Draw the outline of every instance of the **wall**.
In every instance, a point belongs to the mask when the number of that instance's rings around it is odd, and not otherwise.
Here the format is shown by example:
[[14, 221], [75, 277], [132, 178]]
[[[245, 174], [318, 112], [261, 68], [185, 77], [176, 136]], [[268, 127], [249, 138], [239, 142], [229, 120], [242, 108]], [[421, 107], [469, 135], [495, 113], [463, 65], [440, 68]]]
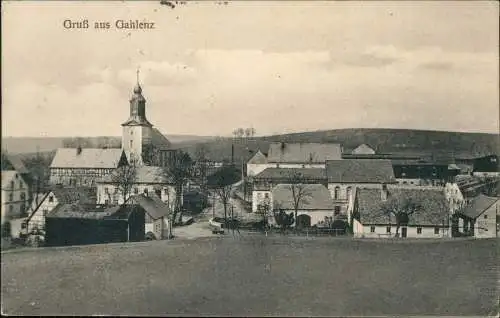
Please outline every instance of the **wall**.
[[28, 188], [27, 184], [23, 179], [20, 174], [16, 173], [12, 180], [13, 183], [9, 182], [5, 188], [2, 188], [1, 201], [2, 204], [1, 209], [1, 224], [12, 219], [19, 218], [25, 213], [26, 213], [29, 207], [29, 201]]
[[110, 174], [114, 169], [98, 169], [76, 168], [50, 168], [50, 184], [61, 184], [65, 186], [94, 186], [97, 181], [106, 175]]
[[[51, 191], [40, 204], [37, 210], [35, 210], [29, 219], [27, 229], [27, 233], [31, 232], [34, 228], [45, 229], [45, 215], [54, 209], [59, 203], [56, 197], [55, 197]], [[50, 199], [51, 195], [54, 201], [50, 202]]]
[[496, 224], [496, 219], [498, 208], [498, 201], [494, 204], [476, 219], [474, 231], [474, 236], [478, 238], [489, 238], [498, 237], [497, 225]]
[[265, 170], [267, 168], [325, 168], [325, 164], [313, 164], [303, 163], [305, 164], [299, 163], [265, 163], [261, 164], [247, 164], [247, 176], [254, 176]]
[[270, 202], [271, 208], [272, 206], [272, 196], [271, 191], [258, 191], [254, 190], [252, 193], [252, 212], [256, 212], [259, 204], [264, 202], [265, 198], [265, 195], [268, 194]]
[[[355, 193], [357, 187], [372, 188], [378, 188], [382, 189], [382, 184], [372, 184], [366, 183], [368, 184], [348, 183], [328, 183], [328, 189], [333, 202], [335, 206], [340, 206], [340, 215], [350, 218], [349, 211], [352, 211], [352, 202], [354, 202], [352, 197]], [[337, 199], [335, 199], [335, 188], [339, 186], [339, 195]], [[349, 198], [347, 195], [347, 188], [351, 186], [351, 195]], [[348, 203], [351, 202], [351, 204]]]
[[[422, 227], [421, 226], [422, 230], [421, 234], [417, 234], [417, 227], [411, 226], [407, 227], [407, 238], [434, 238], [451, 237], [451, 230], [447, 227], [443, 229], [440, 225], [439, 227], [439, 234], [435, 234], [435, 227]], [[392, 233], [388, 234], [386, 229], [388, 225], [381, 226], [376, 224], [374, 233], [371, 232], [371, 225], [363, 225], [362, 233], [358, 232], [358, 236], [362, 236], [368, 238], [383, 238], [394, 237], [396, 230], [396, 226], [394, 225], [391, 226], [391, 232]], [[398, 232], [401, 238], [402, 229], [401, 227]]]
[[[122, 147], [126, 154], [128, 160], [130, 161], [130, 154], [134, 153], [138, 159], [140, 164], [142, 164], [142, 144], [151, 144], [152, 132], [152, 128], [145, 126], [123, 126]], [[132, 142], [132, 145], [129, 143]]]
[[[317, 225], [320, 221], [324, 221], [326, 216], [327, 217], [333, 217], [333, 211], [329, 210], [298, 210], [297, 212], [297, 216], [299, 216], [303, 214], [308, 215], [311, 217], [311, 226]], [[273, 216], [271, 219], [270, 217], [270, 224], [275, 225], [276, 225], [276, 222]], [[288, 214], [293, 213], [295, 212], [292, 210], [286, 210], [284, 211]]]

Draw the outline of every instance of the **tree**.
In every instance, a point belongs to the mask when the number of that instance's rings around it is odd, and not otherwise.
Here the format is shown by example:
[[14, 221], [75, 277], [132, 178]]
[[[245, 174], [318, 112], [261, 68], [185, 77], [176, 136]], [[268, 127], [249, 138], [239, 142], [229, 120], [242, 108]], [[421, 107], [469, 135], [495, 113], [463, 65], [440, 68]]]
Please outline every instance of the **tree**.
[[193, 166], [193, 162], [191, 158], [188, 153], [182, 151], [178, 151], [175, 155], [171, 156], [166, 166], [164, 173], [167, 178], [171, 179], [175, 186], [176, 196], [175, 206], [172, 219], [174, 223], [177, 219], [177, 216], [181, 214], [182, 206], [182, 197], [184, 186], [189, 179], [192, 175]]
[[275, 221], [277, 225], [281, 228], [283, 232], [291, 226], [295, 221], [295, 219], [293, 213], [287, 214], [284, 210], [280, 209], [279, 208], [279, 212], [275, 212], [274, 215]]
[[239, 176], [238, 172], [232, 164], [223, 166], [213, 174], [208, 177], [208, 185], [215, 193], [223, 205], [224, 209], [224, 219], [227, 225], [228, 205], [232, 194], [233, 184], [239, 180]]
[[394, 216], [396, 224], [396, 232], [395, 236], [399, 238], [399, 230], [401, 225], [405, 225], [409, 222], [409, 218], [413, 215], [421, 210], [422, 206], [411, 197], [405, 194], [401, 193], [397, 195], [391, 196], [382, 204], [381, 209], [382, 213], [386, 216], [391, 220]]
[[1, 169], [2, 171], [7, 170], [14, 170], [14, 168], [10, 162], [9, 158], [8, 160], [8, 155], [6, 150], [2, 150], [1, 155]]
[[272, 215], [272, 208], [270, 200], [267, 198], [262, 202], [257, 205], [257, 214], [262, 216], [262, 220], [264, 228], [267, 237], [267, 234], [269, 219]]
[[137, 165], [135, 160], [131, 160], [131, 162], [127, 165], [122, 166], [116, 169], [111, 175], [111, 182], [116, 186], [122, 197], [124, 204], [130, 196], [132, 192], [132, 188], [136, 181], [137, 173]]
[[29, 172], [29, 180], [26, 180], [29, 186], [30, 197], [33, 197], [35, 205], [39, 205], [38, 198], [38, 194], [44, 193], [47, 187], [50, 176], [50, 165], [52, 160], [52, 156], [38, 152], [33, 157], [29, 157], [24, 160], [24, 163]]
[[[290, 180], [291, 183], [288, 186], [289, 189], [292, 195], [292, 201], [294, 212], [294, 219], [297, 220], [298, 211], [301, 206], [307, 203], [312, 194], [308, 188], [307, 184], [302, 183], [304, 179], [302, 174], [298, 172], [294, 172], [291, 177]], [[295, 226], [297, 229], [297, 224]]]
[[200, 144], [196, 146], [195, 155], [196, 169], [195, 178], [200, 186], [202, 194], [205, 196], [207, 195], [207, 179], [209, 171], [213, 167], [214, 163], [208, 159], [207, 154], [208, 156], [208, 150], [207, 146], [203, 144]]

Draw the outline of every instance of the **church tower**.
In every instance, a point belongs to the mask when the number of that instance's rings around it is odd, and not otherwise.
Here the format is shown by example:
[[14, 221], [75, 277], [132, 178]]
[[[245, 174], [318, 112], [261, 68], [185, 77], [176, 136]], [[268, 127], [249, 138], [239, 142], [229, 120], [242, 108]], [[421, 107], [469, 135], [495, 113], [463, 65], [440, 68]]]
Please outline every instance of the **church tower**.
[[142, 155], [146, 146], [152, 143], [152, 134], [153, 126], [146, 118], [146, 100], [142, 94], [142, 89], [139, 83], [139, 71], [137, 71], [137, 83], [133, 90], [133, 94], [130, 100], [130, 115], [127, 121], [122, 124], [123, 129], [122, 142], [122, 147], [130, 163], [132, 157], [139, 164], [143, 164]]

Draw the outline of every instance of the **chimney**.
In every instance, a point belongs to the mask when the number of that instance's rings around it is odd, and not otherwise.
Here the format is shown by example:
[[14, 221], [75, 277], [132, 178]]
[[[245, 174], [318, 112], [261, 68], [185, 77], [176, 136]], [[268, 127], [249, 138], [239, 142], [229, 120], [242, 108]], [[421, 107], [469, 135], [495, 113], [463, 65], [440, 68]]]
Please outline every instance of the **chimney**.
[[76, 150], [77, 151], [77, 155], [80, 155], [82, 151], [82, 147], [80, 146], [78, 146]]
[[388, 196], [388, 191], [387, 186], [386, 184], [382, 184], [381, 199], [382, 201], [386, 201]]
[[231, 146], [231, 164], [234, 164], [234, 143], [232, 143]]

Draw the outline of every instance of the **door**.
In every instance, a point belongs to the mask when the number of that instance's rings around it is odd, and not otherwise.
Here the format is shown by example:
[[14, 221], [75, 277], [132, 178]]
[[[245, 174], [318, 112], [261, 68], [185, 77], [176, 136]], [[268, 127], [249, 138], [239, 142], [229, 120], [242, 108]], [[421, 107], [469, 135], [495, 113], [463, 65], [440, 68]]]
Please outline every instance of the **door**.
[[407, 236], [407, 229], [408, 228], [404, 227], [401, 229], [402, 233], [401, 234], [402, 238], [406, 238]]

